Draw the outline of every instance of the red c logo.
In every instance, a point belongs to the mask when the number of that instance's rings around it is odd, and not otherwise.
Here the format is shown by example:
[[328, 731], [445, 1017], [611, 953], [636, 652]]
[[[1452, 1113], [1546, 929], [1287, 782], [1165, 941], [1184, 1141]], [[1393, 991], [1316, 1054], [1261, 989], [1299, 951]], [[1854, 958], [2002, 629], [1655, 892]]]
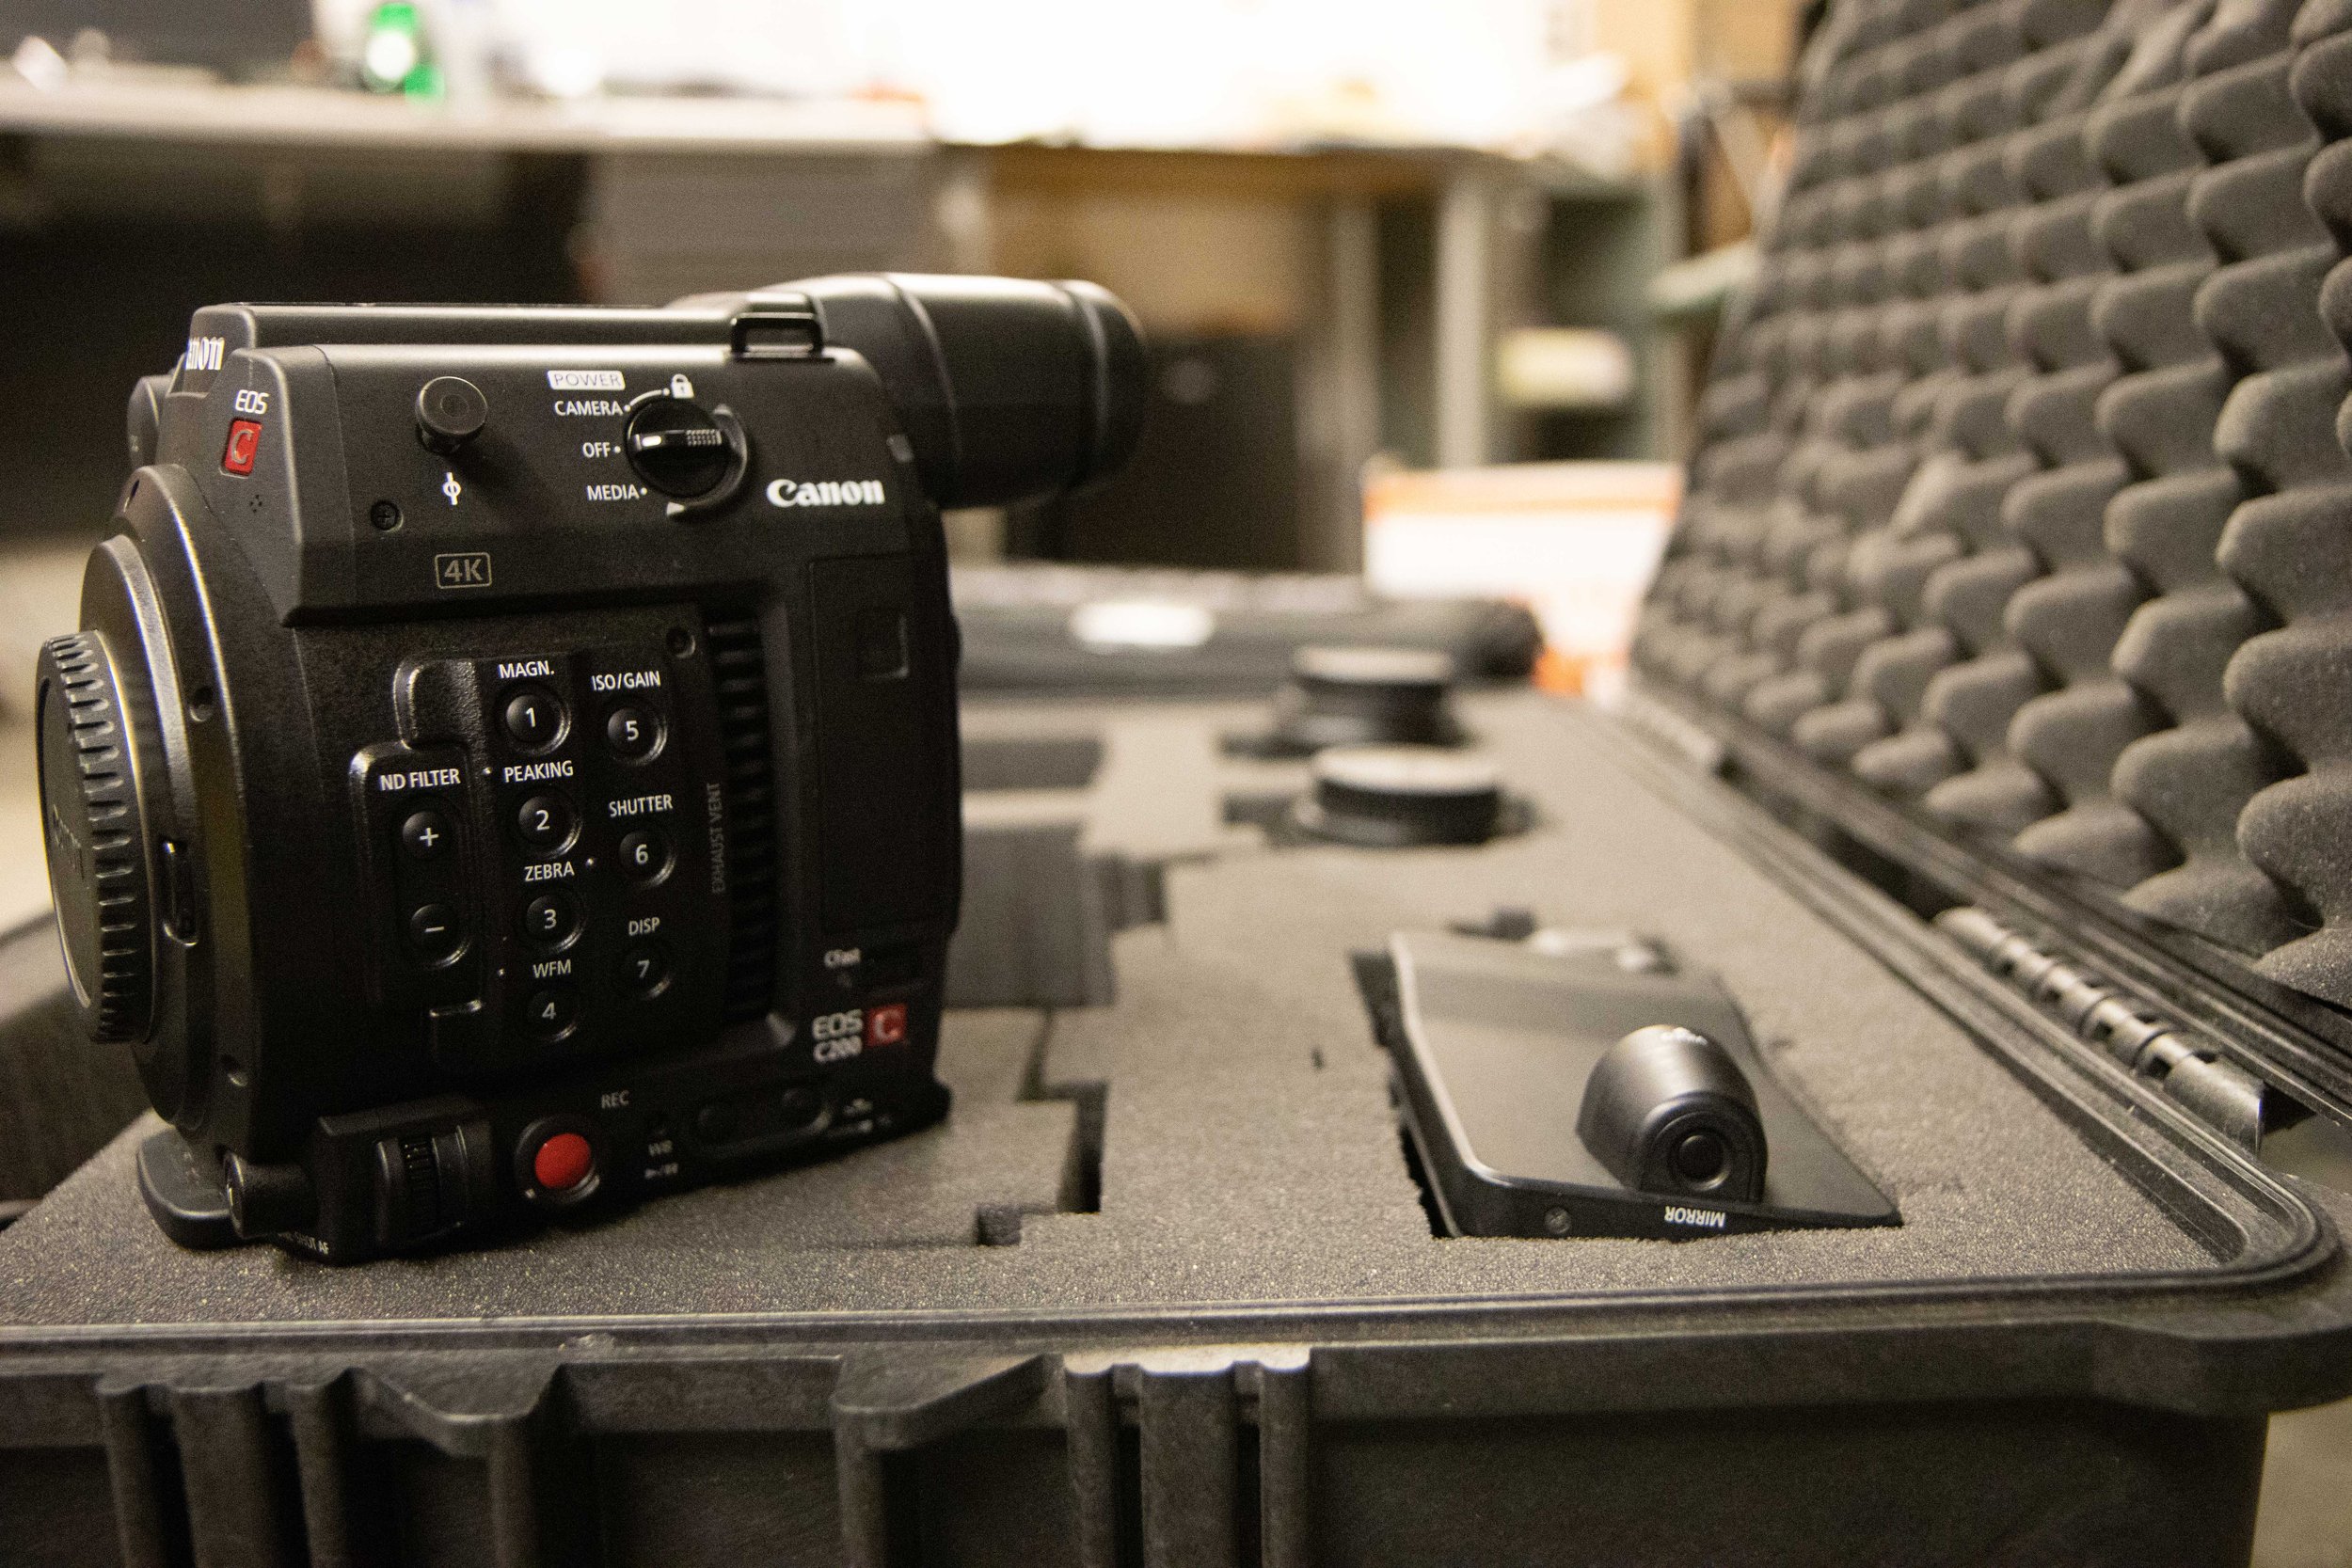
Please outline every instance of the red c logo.
[[262, 426], [257, 420], [238, 420], [230, 423], [226, 448], [221, 462], [224, 470], [232, 474], [250, 475], [254, 466]]
[[872, 1007], [867, 1011], [865, 1035], [868, 1046], [885, 1046], [903, 1042], [908, 1032], [907, 1004], [900, 1002]]

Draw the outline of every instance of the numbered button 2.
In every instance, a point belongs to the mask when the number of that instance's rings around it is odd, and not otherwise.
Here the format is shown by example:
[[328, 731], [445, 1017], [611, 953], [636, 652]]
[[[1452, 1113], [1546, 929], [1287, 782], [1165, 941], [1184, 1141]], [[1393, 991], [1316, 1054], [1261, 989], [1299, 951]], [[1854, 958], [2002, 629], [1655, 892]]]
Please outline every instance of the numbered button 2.
[[577, 816], [571, 804], [564, 796], [541, 792], [526, 799], [518, 809], [516, 820], [518, 833], [523, 843], [534, 850], [551, 852], [562, 849], [571, 842], [577, 827]]

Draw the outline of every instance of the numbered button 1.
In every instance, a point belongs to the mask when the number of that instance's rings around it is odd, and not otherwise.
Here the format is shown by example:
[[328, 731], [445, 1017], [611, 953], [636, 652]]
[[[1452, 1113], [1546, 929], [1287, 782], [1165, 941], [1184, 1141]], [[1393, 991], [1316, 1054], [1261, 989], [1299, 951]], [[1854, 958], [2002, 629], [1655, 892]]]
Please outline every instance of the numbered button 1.
[[517, 746], [527, 751], [543, 751], [552, 747], [561, 739], [564, 725], [564, 711], [559, 699], [544, 687], [525, 686], [513, 690], [504, 706], [501, 719], [507, 734]]
[[639, 761], [651, 757], [660, 747], [662, 733], [660, 718], [650, 709], [638, 704], [623, 704], [612, 708], [607, 717], [605, 731], [608, 745], [614, 753], [625, 760]]
[[571, 941], [580, 928], [579, 906], [569, 893], [555, 891], [536, 896], [525, 908], [521, 920], [522, 933], [527, 941], [547, 947], [559, 947]]
[[642, 885], [650, 885], [659, 881], [667, 874], [672, 863], [671, 849], [667, 838], [658, 830], [646, 829], [628, 832], [620, 841], [619, 849], [622, 870], [630, 879]]
[[624, 990], [635, 996], [648, 998], [659, 994], [667, 988], [671, 975], [671, 960], [667, 948], [658, 941], [644, 941], [630, 944], [621, 956], [620, 977]]
[[569, 801], [562, 796], [550, 793], [533, 794], [523, 801], [516, 814], [517, 832], [524, 844], [534, 849], [548, 851], [560, 850], [571, 841], [577, 825], [575, 813]]

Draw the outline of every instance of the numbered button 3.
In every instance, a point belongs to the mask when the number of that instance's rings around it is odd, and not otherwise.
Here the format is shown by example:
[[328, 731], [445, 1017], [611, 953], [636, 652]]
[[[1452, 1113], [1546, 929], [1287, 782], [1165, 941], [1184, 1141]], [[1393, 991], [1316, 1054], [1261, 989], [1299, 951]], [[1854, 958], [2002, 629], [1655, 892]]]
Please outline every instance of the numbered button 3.
[[544, 947], [558, 948], [571, 942], [580, 929], [579, 904], [568, 892], [553, 891], [532, 898], [523, 911], [521, 925], [524, 940]]

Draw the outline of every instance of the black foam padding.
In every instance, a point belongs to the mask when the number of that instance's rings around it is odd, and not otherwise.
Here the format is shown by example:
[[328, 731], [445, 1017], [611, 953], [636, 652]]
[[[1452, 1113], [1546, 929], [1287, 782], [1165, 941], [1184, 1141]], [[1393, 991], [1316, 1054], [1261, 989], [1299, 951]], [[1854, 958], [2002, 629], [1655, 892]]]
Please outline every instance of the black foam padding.
[[[2339, 541], [2352, 506], [2344, 339], [2352, 333], [2352, 272], [2340, 267], [2352, 211], [2352, 7], [2340, 0], [2118, 0], [2088, 32], [2033, 40], [2019, 12], [1990, 5], [1964, 14], [2012, 24], [2007, 117], [1960, 105], [1958, 83], [1879, 106], [1943, 118], [1915, 163], [1938, 170], [1945, 199], [1904, 207], [1902, 230], [1863, 235], [1826, 218], [1858, 179], [1912, 186], [1903, 165], [1867, 175], [1822, 152], [1798, 164], [1808, 222], [1767, 236], [1770, 275], [1800, 280], [1833, 255], [1855, 272], [1869, 250], [1906, 279], [1907, 309], [1937, 314], [1941, 356], [1909, 353], [1893, 405], [1933, 412], [1887, 434], [1910, 472], [1890, 502], [1823, 512], [1813, 476], [1843, 461], [1816, 410], [1842, 388], [1838, 372], [1749, 348], [1800, 339], [1822, 307], [1799, 288], [1762, 290], [1723, 350], [1748, 384], [1741, 406], [1801, 415], [1768, 482], [1751, 463], [1738, 505], [1766, 517], [1809, 517], [1819, 536], [1799, 595], [1770, 554], [1724, 548], [1731, 531], [1692, 524], [1721, 506], [1705, 447], [1635, 656], [1647, 676], [1677, 684], [1918, 807], [1957, 837], [1987, 839], [2250, 958], [2275, 981], [2352, 1006], [2352, 554]], [[1857, 118], [1839, 84], [1861, 56], [1811, 61], [1817, 99], [1800, 117], [1812, 148], [1840, 147]], [[2014, 268], [1989, 264], [1989, 230], [1999, 230]], [[1774, 618], [1721, 612], [1761, 601], [1784, 606]], [[1986, 170], [1997, 161], [2010, 181], [2006, 200]], [[2007, 331], [1995, 348], [1983, 325], [1997, 311]]]
[[[624, 1312], [871, 1312], [1529, 1295], [2126, 1273], [2211, 1267], [2204, 1248], [1992, 1055], [1836, 927], [1648, 784], [1603, 721], [1574, 705], [1525, 693], [1470, 698], [1463, 715], [1537, 816], [1530, 832], [1474, 849], [1377, 851], [1332, 846], [1276, 847], [1244, 829], [1169, 865], [1166, 922], [1118, 938], [1116, 1003], [1062, 1012], [951, 1012], [941, 1060], [957, 1102], [944, 1126], [836, 1162], [659, 1200], [614, 1221], [468, 1254], [333, 1270], [265, 1248], [185, 1253], [157, 1232], [132, 1187], [133, 1129], [0, 1237], [0, 1322], [339, 1321]], [[1348, 959], [1393, 931], [1484, 918], [1500, 906], [1532, 908], [1551, 924], [1648, 932], [1723, 975], [1778, 1078], [1901, 1210], [1901, 1227], [1673, 1242], [1438, 1240], [1409, 1177], [1377, 1047]], [[1229, 706], [1102, 714], [1105, 782], [1122, 773], [1122, 736], [1143, 735], [1160, 759], [1156, 789], [1099, 802], [1093, 820], [1114, 841], [1184, 841], [1219, 794], [1298, 781], [1299, 767], [1221, 756], [1215, 738], [1263, 718], [1261, 709]], [[1041, 709], [1040, 731], [1066, 736], [1084, 709]]]

